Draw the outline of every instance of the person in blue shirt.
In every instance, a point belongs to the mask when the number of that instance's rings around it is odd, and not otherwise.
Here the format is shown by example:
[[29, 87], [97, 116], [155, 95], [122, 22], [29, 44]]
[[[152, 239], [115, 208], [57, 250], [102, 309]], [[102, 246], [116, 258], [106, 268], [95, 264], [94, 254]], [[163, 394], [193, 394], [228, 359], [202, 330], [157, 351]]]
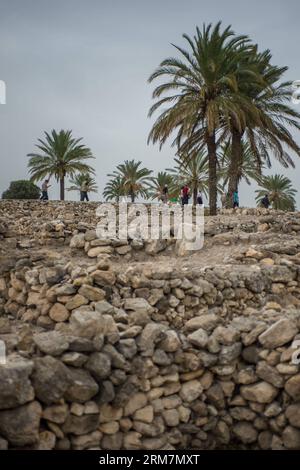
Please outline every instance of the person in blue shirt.
[[233, 206], [234, 208], [239, 207], [239, 199], [238, 192], [236, 189], [233, 194]]

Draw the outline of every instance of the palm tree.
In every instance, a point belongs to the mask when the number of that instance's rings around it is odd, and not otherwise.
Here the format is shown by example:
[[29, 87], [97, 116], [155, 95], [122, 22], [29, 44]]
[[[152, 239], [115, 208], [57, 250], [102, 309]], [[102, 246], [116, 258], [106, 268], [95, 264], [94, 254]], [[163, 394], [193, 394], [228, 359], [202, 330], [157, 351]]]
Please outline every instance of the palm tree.
[[258, 54], [256, 46], [252, 53], [252, 61], [257, 72], [261, 77], [260, 81], [243, 80], [240, 76], [238, 85], [241, 93], [251, 98], [252, 106], [250, 112], [246, 113], [244, 122], [240, 125], [236, 124], [232, 118], [231, 138], [232, 146], [230, 172], [228, 188], [230, 192], [236, 190], [238, 185], [238, 169], [241, 165], [240, 161], [243, 157], [243, 136], [249, 144], [257, 161], [258, 168], [264, 160], [270, 168], [271, 164], [269, 153], [275, 156], [284, 167], [294, 166], [293, 161], [287, 153], [285, 147], [292, 149], [296, 154], [300, 155], [300, 149], [288, 129], [291, 128], [300, 129], [299, 121], [300, 115], [289, 106], [291, 82], [280, 83], [281, 77], [288, 67], [278, 67], [270, 64], [272, 56], [269, 50]]
[[257, 79], [251, 64], [246, 60], [253, 48], [246, 36], [235, 36], [230, 26], [222, 32], [220, 21], [215, 27], [203, 25], [202, 33], [197, 26], [196, 34], [192, 40], [188, 35], [183, 36], [188, 43], [190, 51], [174, 45], [181, 55], [180, 59], [172, 57], [163, 61], [158, 68], [149, 78], [150, 82], [158, 78], [167, 77], [167, 82], [158, 84], [153, 93], [153, 97], [158, 99], [150, 109], [149, 113], [151, 117], [157, 109], [164, 108], [155, 122], [149, 135], [148, 141], [157, 142], [162, 146], [173, 132], [177, 131], [173, 145], [177, 145], [179, 155], [185, 155], [201, 149], [206, 145], [208, 156], [209, 186], [209, 197], [210, 211], [212, 215], [216, 213], [217, 191], [217, 140], [221, 130], [230, 128], [232, 116], [241, 128], [245, 118], [245, 113], [251, 109], [251, 101], [239, 93], [237, 76], [249, 77], [253, 81]]
[[259, 181], [259, 185], [261, 189], [256, 190], [257, 195], [256, 200], [257, 204], [260, 205], [262, 199], [267, 192], [273, 209], [279, 210], [294, 211], [296, 206], [295, 195], [297, 192], [292, 186], [291, 180], [283, 175], [276, 174], [275, 175], [267, 176], [262, 177]]
[[84, 181], [88, 182], [87, 183], [87, 191], [89, 192], [93, 192], [97, 193], [98, 192], [98, 188], [95, 179], [89, 174], [81, 173], [77, 173], [79, 174], [74, 175], [72, 179], [70, 181], [71, 186], [66, 190], [71, 191], [81, 191], [81, 188]]
[[115, 200], [115, 202], [119, 202], [120, 198], [120, 197], [125, 196], [125, 192], [123, 182], [123, 178], [120, 176], [113, 176], [107, 183], [105, 187], [103, 192], [103, 196], [104, 196], [106, 201], [110, 201]]
[[151, 176], [152, 170], [148, 170], [147, 168], [141, 168], [140, 166], [142, 162], [138, 161], [130, 160], [131, 161], [126, 160], [123, 164], [118, 165], [116, 169], [113, 174], [107, 175], [113, 178], [117, 177], [121, 178], [124, 191], [126, 195], [130, 196], [132, 203], [134, 203], [137, 196], [148, 197], [147, 186], [151, 180]]
[[[236, 181], [236, 191], [240, 183], [244, 180], [249, 185], [251, 184], [251, 180], [257, 181], [264, 167], [264, 163], [258, 164], [258, 163], [249, 143], [242, 139], [241, 157], [237, 163], [237, 168], [235, 169]], [[218, 172], [219, 177], [222, 182], [222, 186], [224, 191], [232, 175], [232, 163], [233, 159], [232, 154], [232, 146], [230, 142], [221, 145], [219, 157], [220, 168]]]
[[165, 186], [169, 187], [168, 188], [168, 193], [170, 197], [174, 197], [178, 192], [178, 188], [174, 181], [174, 177], [165, 171], [157, 172], [157, 176], [151, 178], [151, 181], [148, 187], [149, 189], [149, 195], [154, 199], [161, 199]]
[[198, 151], [193, 158], [189, 158], [188, 160], [176, 158], [174, 159], [176, 164], [175, 168], [167, 171], [174, 175], [174, 179], [177, 184], [178, 189], [179, 188], [186, 184], [191, 188], [193, 196], [193, 204], [196, 205], [197, 203], [197, 194], [199, 190], [206, 196], [208, 195], [209, 187], [209, 171], [208, 160], [207, 156], [204, 151]]
[[41, 180], [46, 177], [54, 176], [56, 180], [60, 182], [60, 199], [64, 201], [65, 185], [65, 176], [73, 177], [76, 172], [90, 173], [94, 173], [94, 169], [84, 161], [94, 158], [90, 149], [82, 144], [81, 145], [82, 138], [77, 139], [72, 137], [72, 130], [67, 131], [63, 130], [59, 132], [52, 130], [51, 134], [45, 132], [45, 140], [39, 139], [36, 147], [43, 153], [31, 153], [27, 155], [30, 159], [28, 164], [29, 172], [31, 175], [31, 180], [35, 182]]

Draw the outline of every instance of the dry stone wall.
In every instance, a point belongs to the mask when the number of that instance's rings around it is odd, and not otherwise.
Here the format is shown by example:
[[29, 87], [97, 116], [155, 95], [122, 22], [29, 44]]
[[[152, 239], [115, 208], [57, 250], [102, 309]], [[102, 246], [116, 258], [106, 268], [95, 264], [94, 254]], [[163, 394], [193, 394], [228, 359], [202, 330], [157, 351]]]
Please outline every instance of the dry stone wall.
[[[67, 449], [152, 449], [209, 448], [300, 449], [300, 366], [292, 361], [294, 341], [300, 339], [299, 270], [297, 265], [224, 266], [186, 271], [169, 269], [130, 268], [122, 273], [115, 272], [106, 258], [85, 269], [72, 265], [22, 266], [0, 278], [2, 314], [0, 318], [0, 338], [7, 344], [8, 362], [0, 368], [0, 444], [2, 448]], [[278, 284], [290, 295], [290, 305], [283, 306]]]

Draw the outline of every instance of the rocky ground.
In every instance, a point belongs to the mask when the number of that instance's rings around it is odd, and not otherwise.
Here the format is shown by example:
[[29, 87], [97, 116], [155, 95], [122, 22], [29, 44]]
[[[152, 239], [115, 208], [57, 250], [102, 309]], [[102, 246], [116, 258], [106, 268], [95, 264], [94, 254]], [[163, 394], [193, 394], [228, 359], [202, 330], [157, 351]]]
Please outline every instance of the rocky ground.
[[205, 217], [205, 242], [202, 250], [189, 252], [183, 240], [99, 240], [95, 233], [97, 203], [0, 201], [0, 340], [4, 341], [8, 357], [7, 364], [0, 367], [0, 448], [67, 449], [150, 449], [209, 448], [300, 449], [300, 377], [296, 344], [300, 339], [300, 214], [258, 209], [226, 210], [214, 217]]

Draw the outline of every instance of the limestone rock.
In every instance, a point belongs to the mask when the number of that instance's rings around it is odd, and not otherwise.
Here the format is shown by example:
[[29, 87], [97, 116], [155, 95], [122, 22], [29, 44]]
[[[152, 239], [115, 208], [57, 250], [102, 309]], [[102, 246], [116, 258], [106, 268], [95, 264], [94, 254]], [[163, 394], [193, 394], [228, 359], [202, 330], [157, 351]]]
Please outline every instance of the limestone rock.
[[31, 375], [34, 363], [19, 356], [9, 356], [6, 364], [0, 366], [0, 409], [12, 408], [30, 401], [34, 399], [34, 392], [29, 377]]
[[190, 403], [197, 399], [202, 393], [203, 392], [203, 388], [200, 382], [196, 380], [192, 380], [187, 382], [183, 383], [179, 394], [183, 401]]
[[46, 356], [41, 358], [36, 358], [34, 362], [34, 370], [32, 376], [32, 382], [35, 392], [37, 398], [45, 404], [49, 404], [57, 402], [64, 394], [68, 388], [71, 382], [71, 378], [67, 367], [61, 362], [50, 356]]
[[99, 381], [105, 378], [109, 377], [111, 370], [111, 360], [109, 356], [100, 352], [96, 352], [91, 355], [90, 356], [85, 366], [95, 378], [98, 382]]
[[[88, 371], [83, 370], [69, 367], [68, 369], [70, 374], [71, 379], [71, 383], [67, 390], [65, 394], [65, 398], [69, 401], [73, 401], [83, 403], [89, 400], [99, 392], [99, 387]], [[90, 430], [85, 432], [90, 432]]]
[[250, 423], [246, 422], [240, 422], [235, 425], [234, 425], [232, 430], [234, 434], [237, 438], [239, 440], [243, 443], [246, 444], [250, 444], [256, 441], [258, 435], [257, 431]]
[[246, 385], [241, 387], [241, 394], [246, 400], [253, 401], [259, 403], [269, 403], [275, 398], [278, 393], [278, 389], [266, 382], [261, 382], [251, 385]]
[[76, 436], [83, 435], [96, 431], [99, 421], [99, 415], [95, 414], [85, 415], [81, 416], [77, 416], [70, 414], [67, 418], [66, 422], [63, 424], [62, 429], [64, 433], [68, 433], [76, 435]]
[[271, 349], [281, 346], [292, 340], [297, 333], [298, 333], [298, 329], [294, 322], [288, 319], [280, 319], [260, 335], [259, 338], [260, 343], [266, 348]]
[[[49, 315], [52, 320], [56, 322], [63, 322], [67, 320], [69, 316], [69, 312], [68, 310], [63, 304], [59, 303], [55, 303], [51, 308], [49, 312]], [[73, 299], [73, 303], [74, 301], [74, 300], [76, 296]]]
[[285, 387], [286, 392], [296, 401], [300, 400], [300, 374], [298, 374], [292, 377], [286, 382]]
[[87, 284], [83, 284], [80, 288], [78, 292], [81, 295], [91, 301], [100, 301], [104, 299], [106, 295], [105, 291], [104, 290], [94, 286], [91, 286]]
[[208, 342], [208, 335], [204, 329], [200, 328], [195, 331], [187, 336], [188, 339], [190, 343], [197, 347], [201, 348], [205, 348]]
[[297, 404], [293, 404], [287, 407], [285, 414], [288, 420], [291, 425], [297, 428], [300, 428], [300, 405], [298, 402]]
[[201, 328], [207, 331], [210, 331], [214, 329], [220, 321], [220, 320], [217, 315], [213, 314], [205, 314], [193, 318], [186, 323], [184, 327], [186, 331], [192, 331], [197, 330]]
[[58, 332], [54, 331], [49, 332], [34, 334], [33, 338], [34, 342], [43, 353], [48, 354], [52, 356], [57, 356], [61, 355], [64, 351], [68, 349], [69, 343], [66, 337], [62, 334]]
[[143, 355], [152, 356], [154, 351], [155, 344], [165, 338], [164, 333], [160, 325], [156, 323], [148, 323], [144, 328], [138, 340], [138, 344], [139, 348]]
[[38, 440], [39, 436], [39, 428], [42, 411], [41, 405], [35, 401], [28, 404], [23, 405], [19, 407], [3, 411], [0, 412], [0, 432], [3, 437], [8, 440], [11, 445], [19, 447], [35, 444]]
[[291, 450], [299, 450], [300, 448], [300, 430], [292, 427], [293, 426], [287, 426], [284, 430], [282, 435], [283, 443], [285, 448]]

